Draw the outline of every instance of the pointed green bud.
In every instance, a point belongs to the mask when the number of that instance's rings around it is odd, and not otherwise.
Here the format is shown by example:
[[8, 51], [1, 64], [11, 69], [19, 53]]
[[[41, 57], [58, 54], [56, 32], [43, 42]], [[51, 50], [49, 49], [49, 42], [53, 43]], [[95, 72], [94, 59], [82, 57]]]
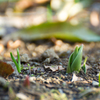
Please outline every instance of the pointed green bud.
[[83, 46], [82, 44], [79, 48], [77, 45], [74, 51], [69, 58], [67, 69], [67, 73], [71, 73], [75, 71], [80, 71], [81, 67], [82, 55], [83, 50]]

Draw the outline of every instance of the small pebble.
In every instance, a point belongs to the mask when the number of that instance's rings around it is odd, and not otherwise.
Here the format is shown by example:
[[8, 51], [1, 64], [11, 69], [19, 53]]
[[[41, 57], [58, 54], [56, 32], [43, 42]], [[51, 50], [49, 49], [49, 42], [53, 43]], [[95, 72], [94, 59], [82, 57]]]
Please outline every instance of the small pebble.
[[7, 44], [7, 48], [12, 48], [13, 49], [17, 48], [22, 45], [22, 41], [21, 40], [17, 40], [14, 42], [11, 40], [9, 40]]
[[58, 89], [61, 94], [64, 93], [62, 89]]
[[20, 56], [20, 61], [23, 62], [29, 62], [30, 58], [29, 58], [28, 54], [24, 54]]
[[58, 60], [59, 57], [55, 52], [53, 49], [47, 49], [42, 55], [43, 58], [57, 58]]
[[2, 44], [0, 44], [0, 54], [4, 49], [4, 45]]
[[95, 81], [92, 81], [92, 85], [95, 86], [99, 86], [99, 82]]
[[0, 77], [0, 86], [6, 86], [7, 84], [6, 80], [2, 77]]
[[25, 94], [21, 93], [17, 93], [16, 95], [19, 99], [24, 100], [28, 100], [28, 98]]

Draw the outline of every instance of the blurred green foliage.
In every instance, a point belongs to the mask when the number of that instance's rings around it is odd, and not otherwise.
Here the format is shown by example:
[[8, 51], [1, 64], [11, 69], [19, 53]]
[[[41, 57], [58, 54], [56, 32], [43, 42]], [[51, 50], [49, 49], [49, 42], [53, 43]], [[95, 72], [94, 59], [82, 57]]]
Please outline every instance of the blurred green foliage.
[[48, 39], [52, 37], [59, 38], [57, 39], [62, 39], [74, 42], [78, 41], [80, 42], [84, 41], [88, 42], [95, 41], [100, 41], [100, 36], [97, 35], [92, 31], [88, 29], [82, 25], [81, 24], [79, 25], [71, 25], [70, 23], [64, 22], [60, 23], [62, 22], [55, 22], [57, 23], [52, 22], [50, 23], [49, 21], [48, 23], [44, 23], [36, 26], [31, 26], [27, 28], [25, 28], [17, 32], [18, 37], [22, 38], [24, 40], [30, 40], [28, 41], [33, 40], [44, 39]]

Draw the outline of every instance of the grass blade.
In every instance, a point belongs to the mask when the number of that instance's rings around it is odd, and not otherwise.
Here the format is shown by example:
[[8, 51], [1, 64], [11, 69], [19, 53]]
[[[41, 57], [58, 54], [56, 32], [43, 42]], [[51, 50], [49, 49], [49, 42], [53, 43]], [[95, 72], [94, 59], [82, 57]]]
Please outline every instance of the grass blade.
[[100, 71], [99, 73], [99, 88], [100, 86]]
[[20, 73], [19, 67], [16, 60], [15, 59], [11, 51], [10, 53], [10, 57], [11, 55], [12, 60], [17, 68], [18, 72]]
[[19, 69], [19, 72], [21, 72], [21, 67], [20, 60], [19, 49], [17, 49], [17, 56]]

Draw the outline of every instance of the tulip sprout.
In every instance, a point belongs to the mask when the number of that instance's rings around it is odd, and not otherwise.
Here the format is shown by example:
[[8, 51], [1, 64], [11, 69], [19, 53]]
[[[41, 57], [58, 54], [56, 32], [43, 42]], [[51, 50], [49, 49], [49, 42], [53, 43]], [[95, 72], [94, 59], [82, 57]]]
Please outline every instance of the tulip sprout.
[[74, 51], [69, 58], [67, 70], [67, 73], [71, 73], [75, 71], [80, 71], [81, 67], [82, 56], [83, 46], [82, 44], [79, 48], [77, 45]]
[[18, 72], [20, 73], [21, 71], [21, 67], [20, 60], [19, 49], [17, 49], [17, 54], [18, 64], [14, 57], [11, 51], [10, 54], [11, 58], [14, 63], [16, 67]]

